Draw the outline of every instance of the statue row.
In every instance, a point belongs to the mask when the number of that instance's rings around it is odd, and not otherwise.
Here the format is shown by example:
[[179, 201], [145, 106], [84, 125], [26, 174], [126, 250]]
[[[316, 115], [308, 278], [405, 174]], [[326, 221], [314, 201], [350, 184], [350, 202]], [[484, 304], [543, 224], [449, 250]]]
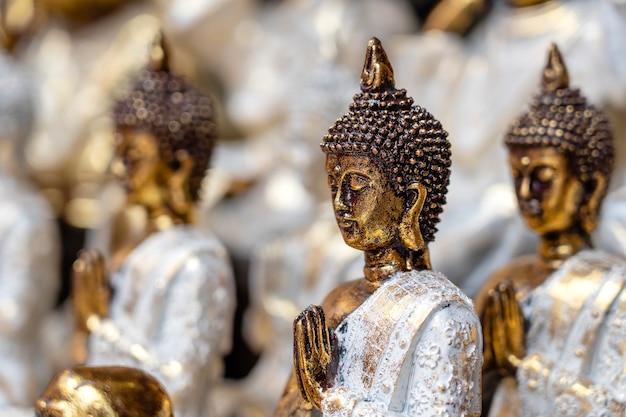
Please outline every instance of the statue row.
[[[489, 278], [474, 303], [440, 273], [432, 272], [428, 244], [433, 241], [446, 198], [451, 162], [449, 135], [436, 118], [395, 85], [393, 70], [379, 40], [373, 38], [368, 44], [359, 92], [347, 113], [336, 120], [321, 142], [336, 223], [346, 244], [364, 253], [363, 278], [337, 285], [319, 306], [312, 305], [296, 317], [293, 326], [293, 371], [274, 415], [376, 416], [583, 415], [619, 416], [626, 413], [624, 336], [621, 332], [626, 261], [591, 249], [590, 233], [594, 230], [613, 166], [614, 148], [611, 129], [607, 117], [570, 86], [567, 71], [558, 50], [552, 45], [539, 93], [533, 97], [527, 112], [513, 122], [505, 140], [521, 214], [528, 226], [540, 236], [538, 255], [515, 261]], [[226, 251], [216, 238], [193, 226], [200, 185], [212, 152], [215, 133], [214, 111], [210, 99], [169, 71], [166, 48], [158, 41], [152, 51], [152, 63], [140, 74], [129, 94], [117, 102], [113, 112], [117, 129], [113, 170], [126, 189], [129, 203], [144, 207], [146, 226], [143, 235], [125, 237], [107, 263], [97, 251], [84, 250], [74, 264], [73, 304], [77, 330], [72, 340], [75, 361], [100, 368], [74, 368], [55, 377], [36, 404], [38, 415], [166, 416], [173, 411], [179, 417], [213, 416], [220, 399], [211, 393], [219, 384], [222, 356], [229, 348], [235, 289]], [[42, 324], [43, 302], [32, 320], [7, 303], [3, 304], [2, 329], [17, 330], [1, 345], [7, 347], [0, 370], [0, 388], [8, 405], [36, 396], [44, 383], [45, 365], [33, 361], [47, 357], [28, 339]], [[42, 291], [39, 284], [28, 282], [32, 287], [17, 289], [29, 297]]]

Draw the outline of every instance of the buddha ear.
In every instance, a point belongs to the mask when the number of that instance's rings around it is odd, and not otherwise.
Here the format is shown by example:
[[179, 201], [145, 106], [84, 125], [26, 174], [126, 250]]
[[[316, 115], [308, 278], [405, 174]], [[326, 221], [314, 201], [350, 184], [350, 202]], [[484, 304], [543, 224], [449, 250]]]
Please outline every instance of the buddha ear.
[[586, 201], [580, 208], [581, 227], [586, 233], [591, 234], [596, 229], [601, 203], [606, 193], [606, 189], [608, 185], [606, 177], [598, 172], [593, 173], [593, 183], [594, 187]]
[[407, 206], [401, 220], [399, 227], [399, 235], [402, 242], [409, 250], [417, 250], [424, 247], [424, 241], [422, 236], [418, 219], [425, 202], [427, 194], [427, 188], [422, 184], [418, 183], [414, 183], [407, 186], [406, 193], [408, 197]]
[[189, 194], [189, 181], [191, 177], [194, 166], [194, 161], [187, 151], [183, 150], [178, 150], [175, 155], [176, 161], [176, 169], [171, 172], [167, 181], [167, 186], [169, 193], [169, 202], [173, 209], [178, 213], [185, 213], [189, 211], [190, 207], [193, 203]]

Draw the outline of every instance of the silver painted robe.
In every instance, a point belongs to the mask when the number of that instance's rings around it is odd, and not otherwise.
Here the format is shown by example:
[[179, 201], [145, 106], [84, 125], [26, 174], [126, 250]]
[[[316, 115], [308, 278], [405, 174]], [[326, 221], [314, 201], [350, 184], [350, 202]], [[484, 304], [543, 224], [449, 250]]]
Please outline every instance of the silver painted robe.
[[110, 317], [102, 321], [90, 339], [88, 365], [123, 365], [141, 368], [155, 376], [166, 388], [172, 399], [176, 417], [191, 417], [210, 416], [207, 401], [211, 388], [222, 374], [222, 356], [230, 349], [232, 320], [235, 304], [235, 291], [231, 267], [225, 250], [215, 238], [190, 226], [176, 226], [170, 229], [150, 236], [133, 251], [113, 278], [114, 294], [110, 309]]
[[[479, 416], [481, 407], [482, 335], [480, 325], [471, 301], [442, 275], [431, 271], [412, 271], [397, 274], [386, 282], [336, 328], [339, 348], [339, 367], [333, 388], [327, 391], [322, 402], [323, 416]], [[332, 406], [337, 400], [344, 405], [338, 409]]]
[[523, 415], [527, 417], [620, 417], [626, 415], [626, 293], [626, 260], [595, 251], [584, 251], [571, 258], [543, 284], [532, 293], [532, 306], [531, 327], [527, 336], [527, 353], [517, 373], [518, 386], [523, 408]]
[[58, 234], [48, 203], [28, 184], [0, 171], [0, 405], [30, 405], [41, 392], [54, 372], [50, 367], [47, 357], [47, 347], [42, 338], [42, 332], [46, 317], [52, 313], [59, 287], [59, 243]]

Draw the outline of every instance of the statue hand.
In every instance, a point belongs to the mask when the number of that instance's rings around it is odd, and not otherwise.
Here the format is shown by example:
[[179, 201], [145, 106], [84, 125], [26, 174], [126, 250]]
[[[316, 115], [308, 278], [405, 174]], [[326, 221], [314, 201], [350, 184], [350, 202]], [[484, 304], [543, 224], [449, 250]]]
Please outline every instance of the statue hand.
[[92, 250], [82, 250], [73, 265], [73, 303], [78, 329], [83, 332], [90, 333], [88, 322], [91, 317], [95, 316], [100, 318], [108, 316], [108, 310], [111, 293], [108, 274], [106, 270], [104, 259], [98, 251]]
[[512, 283], [505, 281], [490, 291], [486, 303], [483, 324], [485, 348], [485, 365], [489, 362], [503, 375], [515, 375], [516, 370], [525, 354], [524, 318], [520, 307], [516, 299]]
[[337, 349], [335, 336], [326, 324], [324, 313], [321, 307], [311, 305], [294, 320], [294, 363], [296, 378], [301, 395], [317, 409], [321, 409], [322, 392], [331, 386], [335, 376], [337, 365]]

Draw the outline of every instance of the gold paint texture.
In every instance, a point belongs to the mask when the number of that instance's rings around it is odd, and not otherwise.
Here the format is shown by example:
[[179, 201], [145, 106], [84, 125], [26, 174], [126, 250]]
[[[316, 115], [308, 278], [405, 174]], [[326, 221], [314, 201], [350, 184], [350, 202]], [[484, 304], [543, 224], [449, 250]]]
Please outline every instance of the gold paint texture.
[[118, 367], [75, 367], [63, 371], [53, 378], [43, 393], [35, 403], [36, 417], [82, 417], [86, 416], [103, 417], [172, 417], [171, 401], [165, 390], [157, 380], [145, 372], [134, 368]]

